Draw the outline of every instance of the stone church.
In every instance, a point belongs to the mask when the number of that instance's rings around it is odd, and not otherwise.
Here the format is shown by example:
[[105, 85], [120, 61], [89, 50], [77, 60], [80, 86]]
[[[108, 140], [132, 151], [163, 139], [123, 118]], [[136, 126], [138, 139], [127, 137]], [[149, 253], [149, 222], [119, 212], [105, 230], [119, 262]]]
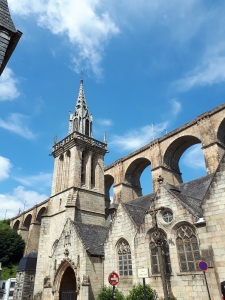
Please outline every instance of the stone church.
[[[205, 274], [209, 287], [209, 292], [212, 300], [221, 299], [220, 282], [225, 279], [225, 104], [203, 114], [192, 121], [156, 140], [104, 168], [104, 157], [107, 152], [107, 141], [101, 142], [92, 138], [92, 117], [88, 109], [84, 91], [83, 80], [81, 80], [75, 110], [69, 117], [69, 135], [59, 142], [54, 141], [52, 153], [54, 160], [54, 167], [51, 197], [11, 219], [11, 227], [22, 235], [26, 243], [25, 253], [18, 268], [14, 299], [23, 299], [64, 300], [69, 299], [92, 300], [97, 299], [97, 293], [103, 285], [109, 286], [108, 276], [113, 270], [121, 276], [117, 288], [126, 295], [133, 284], [142, 283], [142, 279], [138, 277], [138, 269], [149, 268], [149, 276], [145, 281], [158, 292], [159, 297], [164, 297], [164, 292], [173, 293], [178, 300], [191, 299], [203, 300], [208, 297], [204, 274], [198, 267], [199, 260], [208, 262], [208, 269]], [[201, 143], [207, 170], [207, 176], [185, 183], [182, 182], [182, 175], [179, 168], [179, 159], [186, 149], [197, 143]], [[143, 196], [141, 190], [140, 177], [144, 169], [151, 164], [153, 193]], [[113, 202], [110, 203], [109, 189], [114, 186]]]

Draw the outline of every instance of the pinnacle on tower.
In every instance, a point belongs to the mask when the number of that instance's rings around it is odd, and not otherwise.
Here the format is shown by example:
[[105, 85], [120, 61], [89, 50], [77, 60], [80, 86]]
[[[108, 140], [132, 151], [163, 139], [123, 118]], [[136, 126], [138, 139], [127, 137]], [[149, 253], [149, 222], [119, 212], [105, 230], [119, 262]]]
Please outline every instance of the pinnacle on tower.
[[91, 137], [92, 135], [92, 117], [89, 112], [87, 107], [85, 95], [83, 85], [83, 79], [81, 79], [80, 82], [80, 86], [79, 90], [76, 104], [74, 114], [70, 114], [69, 117], [69, 134], [74, 133], [72, 132], [76, 131], [80, 133]]

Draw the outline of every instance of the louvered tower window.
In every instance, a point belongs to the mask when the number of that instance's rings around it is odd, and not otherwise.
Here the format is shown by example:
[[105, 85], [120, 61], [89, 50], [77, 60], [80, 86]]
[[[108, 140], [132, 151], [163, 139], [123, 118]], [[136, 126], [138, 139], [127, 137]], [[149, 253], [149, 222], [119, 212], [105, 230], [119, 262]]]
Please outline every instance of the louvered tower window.
[[[152, 270], [152, 274], [160, 274], [160, 268], [159, 261], [158, 250], [157, 245], [154, 239], [154, 234], [152, 234], [150, 240], [150, 246], [151, 260]], [[169, 246], [167, 240], [166, 234], [164, 232], [160, 232], [160, 237], [162, 238], [163, 242], [162, 248], [162, 252], [164, 264], [165, 269], [167, 274], [170, 274], [171, 272], [171, 267], [169, 251]]]
[[197, 271], [198, 269], [198, 264], [201, 258], [200, 259], [200, 255], [199, 248], [197, 238], [194, 231], [191, 227], [186, 225], [183, 225], [177, 229], [177, 236], [176, 241], [179, 260], [180, 267], [180, 271], [183, 272], [190, 272]]
[[128, 242], [124, 239], [121, 239], [118, 244], [117, 246], [118, 252], [118, 257], [119, 271], [119, 275], [122, 276], [132, 276], [132, 262], [130, 246]]

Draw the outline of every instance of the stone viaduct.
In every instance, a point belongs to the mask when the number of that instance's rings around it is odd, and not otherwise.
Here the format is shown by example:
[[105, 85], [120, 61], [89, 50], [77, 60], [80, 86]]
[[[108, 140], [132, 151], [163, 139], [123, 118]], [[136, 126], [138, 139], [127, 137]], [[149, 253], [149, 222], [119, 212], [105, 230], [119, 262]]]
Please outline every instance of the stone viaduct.
[[207, 173], [211, 173], [215, 171], [225, 148], [225, 104], [216, 108], [199, 116], [190, 122], [167, 134], [158, 139], [156, 139], [145, 146], [130, 154], [116, 161], [105, 168], [105, 195], [109, 199], [109, 191], [112, 185], [114, 185], [114, 202], [117, 203], [119, 198], [124, 202], [142, 196], [140, 181], [140, 177], [143, 171], [147, 166], [151, 165], [153, 191], [157, 191], [158, 185], [157, 179], [160, 174], [164, 179], [164, 184], [168, 183], [175, 185], [182, 183], [182, 175], [179, 168], [179, 161], [183, 153], [191, 146], [197, 144], [201, 144], [204, 156]]
[[[179, 168], [179, 161], [183, 153], [191, 146], [197, 144], [201, 144], [204, 156], [207, 173], [211, 173], [215, 171], [225, 149], [225, 104], [216, 108], [199, 116], [190, 122], [167, 134], [158, 139], [156, 139], [145, 146], [105, 167], [104, 173], [105, 179], [105, 192], [106, 202], [110, 197], [109, 192], [111, 187], [114, 186], [114, 202], [117, 204], [120, 198], [123, 202], [134, 199], [142, 195], [142, 191], [140, 183], [140, 177], [145, 168], [151, 165], [153, 191], [157, 191], [158, 185], [157, 179], [160, 174], [164, 179], [164, 184], [168, 183], [175, 185], [182, 183], [182, 175]], [[37, 252], [40, 228], [41, 217], [47, 209], [49, 198], [41, 203], [27, 210], [11, 219], [11, 227], [21, 234], [26, 243], [25, 254], [32, 252]]]
[[38, 250], [39, 237], [40, 233], [41, 218], [42, 216], [47, 210], [48, 203], [49, 199], [46, 200], [25, 211], [11, 219], [10, 222], [11, 227], [21, 235], [24, 240], [26, 245], [24, 255], [25, 255], [32, 252], [37, 252]]

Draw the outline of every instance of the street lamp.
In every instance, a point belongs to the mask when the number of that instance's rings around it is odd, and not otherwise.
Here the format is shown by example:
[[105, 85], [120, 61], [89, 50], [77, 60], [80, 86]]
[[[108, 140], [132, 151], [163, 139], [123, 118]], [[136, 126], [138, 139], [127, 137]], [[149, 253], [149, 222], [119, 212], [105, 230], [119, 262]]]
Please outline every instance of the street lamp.
[[[160, 272], [161, 274], [163, 288], [164, 296], [164, 300], [169, 300], [168, 293], [166, 278], [166, 274], [165, 265], [164, 261], [165, 261], [162, 253], [162, 249], [164, 241], [161, 234], [160, 233], [158, 226], [156, 215], [158, 211], [162, 211], [164, 209], [163, 207], [156, 209], [155, 208], [155, 202], [153, 210], [148, 210], [147, 213], [150, 213], [152, 217], [153, 226], [154, 226], [153, 238], [157, 246], [158, 255]], [[160, 174], [157, 180], [160, 185], [162, 184], [164, 179], [163, 178]]]

